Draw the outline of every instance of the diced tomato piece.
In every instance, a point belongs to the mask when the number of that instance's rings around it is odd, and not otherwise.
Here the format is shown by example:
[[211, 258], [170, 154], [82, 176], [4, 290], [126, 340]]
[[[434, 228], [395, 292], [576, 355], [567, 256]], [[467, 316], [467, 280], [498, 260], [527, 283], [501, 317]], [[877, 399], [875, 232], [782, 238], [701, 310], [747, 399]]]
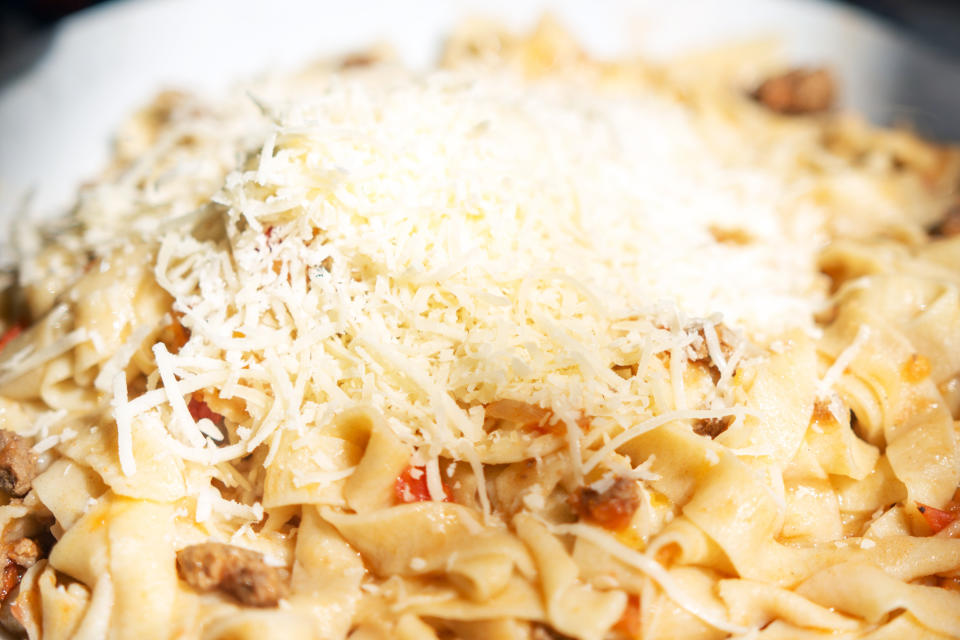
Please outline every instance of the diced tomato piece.
[[641, 633], [641, 627], [639, 597], [630, 593], [626, 607], [621, 617], [613, 628], [623, 633], [631, 638], [639, 638]]
[[404, 503], [427, 501], [431, 499], [426, 479], [425, 467], [411, 467], [406, 468], [397, 478], [394, 487], [394, 491], [397, 502]]
[[188, 404], [188, 409], [192, 418], [196, 421], [206, 418], [210, 420], [217, 425], [222, 425], [224, 418], [223, 416], [213, 411], [206, 402], [192, 396]]
[[19, 325], [14, 325], [7, 330], [0, 338], [0, 352], [12, 341], [22, 333], [23, 327]]
[[182, 316], [180, 313], [174, 316], [174, 320], [168, 328], [171, 336], [172, 342], [171, 346], [175, 354], [188, 342], [190, 335], [190, 331], [184, 327], [180, 320]]
[[[424, 501], [431, 501], [431, 496], [427, 482], [426, 468], [422, 466], [408, 466], [397, 478], [394, 485], [395, 498], [398, 503], [408, 503]], [[443, 484], [444, 502], [453, 502], [453, 496], [449, 487]]]
[[934, 533], [938, 532], [950, 525], [957, 517], [957, 513], [943, 510], [917, 502], [918, 509]]

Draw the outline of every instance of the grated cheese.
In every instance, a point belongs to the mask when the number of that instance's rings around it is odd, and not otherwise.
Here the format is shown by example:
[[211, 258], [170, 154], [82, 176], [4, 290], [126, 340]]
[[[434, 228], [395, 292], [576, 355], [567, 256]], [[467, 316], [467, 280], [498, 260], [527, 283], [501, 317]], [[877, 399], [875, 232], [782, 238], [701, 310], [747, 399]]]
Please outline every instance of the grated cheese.
[[214, 512], [225, 518], [257, 522], [262, 520], [264, 515], [263, 507], [259, 502], [249, 505], [226, 499], [222, 497], [217, 489], [209, 485], [201, 488], [197, 493], [195, 513], [194, 517], [197, 523], [202, 523], [208, 521]]
[[831, 365], [819, 383], [818, 388], [818, 395], [822, 398], [830, 397], [829, 396], [834, 384], [838, 381], [846, 369], [852, 362], [871, 335], [869, 325], [863, 324], [858, 329], [854, 339], [837, 357]]
[[37, 454], [41, 454], [51, 449], [61, 441], [61, 436], [58, 434], [54, 434], [42, 439], [32, 446], [32, 451]]
[[45, 438], [49, 435], [50, 429], [59, 424], [62, 420], [68, 416], [68, 411], [64, 409], [57, 409], [40, 413], [33, 421], [32, 429], [24, 434], [36, 437]]
[[[254, 91], [259, 108], [251, 110], [246, 95], [217, 107], [226, 132], [213, 142], [197, 122], [177, 125], [226, 158], [225, 149], [254, 149], [255, 163], [229, 171], [213, 200], [231, 232], [229, 253], [199, 241], [187, 230], [198, 218], [194, 187], [180, 177], [156, 186], [155, 197], [179, 203], [164, 225], [155, 272], [159, 283], [172, 295], [193, 338], [176, 355], [154, 346], [162, 389], [149, 390], [127, 406], [131, 419], [164, 404], [172, 411], [170, 447], [193, 460], [224, 460], [269, 442], [272, 462], [284, 430], [303, 431], [311, 403], [327, 416], [358, 401], [377, 406], [402, 440], [424, 439], [433, 451], [457, 452], [477, 472], [482, 465], [465, 453], [484, 436], [478, 405], [499, 397], [520, 398], [548, 408], [566, 424], [566, 442], [578, 477], [597, 465], [599, 453], [582, 465], [583, 415], [605, 428], [634, 428], [606, 444], [604, 454], [616, 448], [650, 416], [649, 391], [660, 410], [687, 408], [682, 349], [673, 349], [668, 372], [648, 371], [654, 355], [688, 339], [680, 318], [703, 316], [707, 348], [721, 372], [721, 388], [729, 380], [739, 355], [724, 360], [712, 322], [740, 323], [760, 337], [810, 320], [817, 275], [812, 260], [815, 235], [795, 224], [781, 197], [784, 177], [759, 167], [732, 167], [705, 150], [698, 127], [684, 107], [662, 96], [580, 91], [568, 84], [545, 81], [531, 84], [508, 74], [435, 73], [412, 77], [396, 74], [347, 74], [317, 85]], [[218, 437], [212, 425], [190, 419], [182, 396], [206, 385], [219, 387], [222, 398], [242, 398], [253, 422], [237, 430], [240, 447], [210, 448], [205, 439]], [[670, 328], [659, 344], [617, 328], [624, 318], [654, 315], [667, 308]], [[610, 369], [617, 349], [636, 349], [643, 382], [626, 383]], [[755, 243], [734, 249], [714, 241], [709, 228], [719, 223], [744, 229]], [[144, 174], [162, 151], [142, 159], [127, 179]], [[204, 176], [230, 166], [217, 160]], [[779, 275], [787, 269], [802, 275], [788, 280]], [[428, 471], [432, 496], [440, 484]], [[480, 503], [490, 510], [481, 481]], [[816, 229], [817, 211], [805, 218]]]
[[117, 428], [117, 441], [118, 455], [122, 472], [126, 477], [136, 473], [136, 464], [132, 447], [132, 431], [130, 407], [128, 400], [128, 391], [125, 374], [121, 371], [115, 374], [112, 382], [113, 390], [112, 407], [114, 420]]
[[446, 499], [446, 496], [442, 482], [439, 466], [439, 459], [435, 457], [427, 461], [425, 468], [427, 488], [432, 501], [442, 501]]
[[48, 345], [33, 352], [33, 345], [29, 344], [21, 350], [0, 364], [0, 385], [4, 385], [30, 371], [42, 366], [88, 340], [89, 336], [86, 329], [80, 327], [58, 338]]
[[[94, 381], [94, 387], [108, 393], [117, 372], [125, 370], [134, 354], [143, 344], [146, 339], [160, 327], [156, 325], [150, 326], [146, 324], [135, 328], [117, 351], [105, 362], [101, 366], [100, 371]], [[169, 324], [169, 317], [164, 317], [159, 325]]]
[[160, 377], [163, 382], [163, 388], [166, 399], [174, 413], [174, 422], [181, 437], [189, 444], [194, 447], [202, 447], [205, 441], [204, 436], [191, 416], [178, 381], [173, 370], [174, 362], [171, 355], [163, 343], [156, 343], [152, 348]]

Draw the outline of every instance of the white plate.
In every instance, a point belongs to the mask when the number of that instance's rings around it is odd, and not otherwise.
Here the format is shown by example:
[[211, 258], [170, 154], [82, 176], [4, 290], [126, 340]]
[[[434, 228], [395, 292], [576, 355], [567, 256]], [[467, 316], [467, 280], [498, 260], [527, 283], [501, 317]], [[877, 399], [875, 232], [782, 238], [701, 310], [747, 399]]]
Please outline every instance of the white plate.
[[77, 186], [106, 161], [110, 133], [125, 115], [163, 86], [216, 89], [253, 72], [294, 67], [316, 57], [356, 49], [380, 40], [390, 41], [411, 64], [425, 65], [435, 56], [444, 35], [460, 18], [481, 13], [502, 18], [514, 27], [530, 26], [546, 9], [556, 14], [598, 55], [638, 49], [655, 56], [733, 39], [773, 33], [782, 37], [790, 56], [799, 61], [826, 61], [840, 71], [846, 103], [883, 123], [903, 115], [934, 135], [959, 138], [960, 66], [911, 43], [862, 13], [830, 3], [794, 0], [740, 0], [732, 3], [707, 0], [580, 1], [520, 0], [422, 0], [415, 2], [364, 0], [336, 3], [301, 0], [141, 0], [103, 5], [66, 20], [54, 35], [49, 50], [33, 69], [0, 92], [0, 218], [9, 217], [26, 192], [32, 190], [31, 212], [47, 214], [67, 206]]

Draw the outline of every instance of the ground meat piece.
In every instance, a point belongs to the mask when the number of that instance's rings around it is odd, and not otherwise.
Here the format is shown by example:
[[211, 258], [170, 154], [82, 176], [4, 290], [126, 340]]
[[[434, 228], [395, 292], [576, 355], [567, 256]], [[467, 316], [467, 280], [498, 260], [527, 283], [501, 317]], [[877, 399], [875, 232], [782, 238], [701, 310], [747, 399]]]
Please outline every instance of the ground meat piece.
[[180, 578], [199, 591], [220, 591], [234, 598], [243, 605], [259, 607], [272, 607], [277, 605], [279, 600], [286, 596], [288, 589], [286, 572], [265, 562], [262, 554], [235, 546], [218, 543], [205, 543], [184, 548], [177, 553], [177, 567]]
[[835, 84], [831, 73], [825, 69], [797, 69], [768, 78], [753, 92], [753, 98], [771, 110], [783, 114], [793, 115], [817, 113], [830, 109], [834, 102]]
[[37, 474], [37, 460], [27, 440], [10, 431], [0, 429], [0, 488], [9, 495], [15, 497], [22, 497], [28, 493], [31, 487], [31, 482]]
[[931, 235], [936, 236], [951, 237], [960, 235], [960, 200], [948, 209], [944, 216], [931, 230]]
[[595, 523], [608, 529], [617, 530], [625, 528], [630, 522], [640, 503], [640, 497], [635, 481], [625, 478], [617, 478], [609, 488], [601, 492], [589, 487], [581, 487], [570, 495], [569, 503], [581, 518]]
[[22, 538], [3, 545], [2, 554], [4, 556], [3, 567], [0, 571], [0, 603], [4, 602], [16, 588], [19, 584], [25, 571], [36, 563], [42, 555], [41, 550], [35, 541], [29, 538]]
[[41, 557], [41, 550], [35, 541], [29, 538], [23, 538], [8, 545], [6, 552], [7, 558], [19, 566], [24, 568], [28, 568], [34, 565]]
[[714, 439], [729, 428], [733, 421], [733, 416], [725, 416], [717, 418], [698, 419], [693, 422], [693, 431], [699, 435], [709, 436], [712, 439]]
[[340, 69], [347, 69], [367, 67], [371, 66], [377, 63], [379, 59], [377, 55], [370, 53], [355, 53], [346, 56], [340, 60]]

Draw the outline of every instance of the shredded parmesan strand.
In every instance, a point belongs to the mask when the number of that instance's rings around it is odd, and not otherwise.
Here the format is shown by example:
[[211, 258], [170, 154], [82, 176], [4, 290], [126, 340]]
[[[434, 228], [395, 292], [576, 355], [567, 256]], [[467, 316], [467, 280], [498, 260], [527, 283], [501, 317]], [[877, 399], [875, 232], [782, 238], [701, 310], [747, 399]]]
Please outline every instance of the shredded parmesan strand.
[[[98, 389], [105, 391], [109, 390], [117, 372], [125, 370], [133, 356], [147, 338], [160, 327], [156, 325], [143, 325], [134, 329], [132, 333], [118, 350], [102, 365], [99, 373], [94, 381], [94, 386]], [[165, 317], [160, 323], [167, 323], [169, 318]]]
[[205, 442], [204, 436], [191, 416], [178, 381], [174, 372], [172, 356], [163, 343], [157, 343], [152, 348], [156, 361], [159, 374], [163, 383], [164, 393], [174, 415], [174, 423], [177, 427], [176, 431], [190, 445], [194, 447], [202, 447]]
[[735, 407], [727, 409], [690, 410], [666, 412], [643, 421], [636, 425], [622, 432], [608, 442], [591, 456], [583, 466], [584, 473], [589, 473], [611, 453], [627, 442], [647, 432], [673, 421], [684, 420], [719, 418], [727, 416], [738, 416], [746, 413], [746, 407]]
[[870, 336], [870, 329], [868, 325], [862, 324], [858, 329], [854, 339], [838, 356], [827, 371], [818, 386], [818, 394], [821, 398], [825, 398], [829, 396], [834, 386], [843, 374], [846, 369], [853, 361]]
[[128, 392], [125, 374], [121, 371], [115, 374], [112, 382], [113, 392], [112, 406], [113, 414], [117, 429], [117, 441], [118, 455], [122, 473], [126, 476], [130, 476], [136, 473], [136, 465], [132, 445], [132, 423], [128, 398]]
[[439, 468], [439, 458], [433, 457], [428, 460], [425, 466], [426, 472], [426, 482], [428, 490], [432, 501], [444, 501], [446, 497]]
[[[0, 364], [0, 370], [5, 372], [0, 376], [0, 385], [6, 384], [27, 372], [40, 367], [88, 340], [88, 332], [84, 327], [74, 330], [59, 338], [50, 344], [28, 355], [24, 352], [23, 356], [19, 353], [13, 355], [10, 359]], [[28, 345], [25, 349], [33, 349], [32, 345]]]

